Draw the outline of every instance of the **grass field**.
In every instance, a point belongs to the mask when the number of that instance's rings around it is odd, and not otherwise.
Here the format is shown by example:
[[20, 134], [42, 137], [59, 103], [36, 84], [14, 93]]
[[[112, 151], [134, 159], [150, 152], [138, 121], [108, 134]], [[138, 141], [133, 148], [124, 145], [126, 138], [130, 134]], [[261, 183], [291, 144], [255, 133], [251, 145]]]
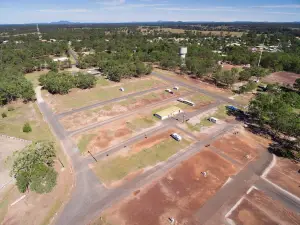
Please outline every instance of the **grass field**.
[[32, 82], [33, 86], [36, 87], [39, 85], [39, 81], [38, 80], [40, 76], [49, 72], [49, 70], [44, 70], [42, 71], [38, 71], [31, 73], [25, 74], [25, 78], [31, 82]]
[[[210, 97], [206, 95], [200, 94], [192, 94], [194, 95], [184, 98], [185, 99], [193, 102], [197, 105], [195, 106], [200, 105], [204, 105], [214, 101], [213, 98]], [[182, 109], [190, 108], [192, 107], [184, 103], [179, 102], [175, 105], [178, 107]]]
[[[55, 146], [58, 151], [58, 156], [62, 159], [64, 163], [68, 163], [67, 162], [64, 155], [60, 149], [61, 148], [55, 137], [53, 136], [51, 131], [47, 123], [43, 119], [43, 117], [36, 103], [32, 103], [32, 102], [25, 104], [21, 102], [15, 102], [0, 108], [0, 114], [5, 113], [7, 114], [7, 117], [1, 118], [0, 123], [0, 133], [15, 137], [33, 141], [46, 140], [55, 142]], [[28, 133], [23, 132], [23, 125], [27, 122], [31, 125], [32, 131]], [[9, 112], [9, 108], [14, 109]]]
[[150, 127], [154, 125], [156, 121], [156, 117], [152, 116], [147, 116], [149, 117], [143, 116], [145, 117], [140, 117], [136, 118], [133, 120], [129, 122], [126, 122], [127, 127], [132, 130], [136, 131], [142, 129], [144, 129]]
[[80, 140], [78, 144], [78, 147], [79, 149], [82, 153], [85, 152], [87, 147], [89, 143], [96, 134], [88, 134], [84, 136], [80, 139]]
[[208, 127], [213, 125], [215, 124], [211, 122], [207, 119], [210, 117], [214, 117], [218, 119], [222, 120], [227, 118], [227, 111], [225, 105], [220, 105], [222, 106], [219, 106], [216, 112], [211, 115], [204, 118], [199, 121], [200, 122], [195, 125], [191, 125], [193, 124], [187, 123], [187, 125], [188, 129], [192, 131], [201, 131], [201, 128], [204, 127]]
[[[126, 95], [130, 93], [137, 92], [156, 87], [164, 82], [157, 79], [148, 78], [146, 79], [137, 79], [130, 81], [126, 81], [123, 83], [118, 84], [111, 87], [109, 86], [105, 86], [108, 81], [103, 78], [100, 78], [97, 83], [96, 87], [91, 89], [85, 90], [73, 89], [69, 94], [65, 95], [50, 95], [47, 91], [43, 90], [43, 95], [51, 104], [54, 110], [59, 112], [67, 110], [72, 108], [76, 108], [91, 104], [98, 101], [102, 101], [111, 99]], [[125, 92], [121, 92], [118, 88], [123, 87], [125, 90]]]
[[127, 156], [118, 156], [110, 160], [97, 162], [93, 169], [97, 176], [104, 182], [109, 183], [123, 178], [130, 173], [149, 166], [152, 166], [160, 162], [167, 160], [171, 156], [180, 150], [188, 146], [191, 143], [188, 141], [183, 139], [182, 141], [178, 142], [170, 138], [166, 140], [147, 149], [143, 149], [143, 150], [135, 154]]

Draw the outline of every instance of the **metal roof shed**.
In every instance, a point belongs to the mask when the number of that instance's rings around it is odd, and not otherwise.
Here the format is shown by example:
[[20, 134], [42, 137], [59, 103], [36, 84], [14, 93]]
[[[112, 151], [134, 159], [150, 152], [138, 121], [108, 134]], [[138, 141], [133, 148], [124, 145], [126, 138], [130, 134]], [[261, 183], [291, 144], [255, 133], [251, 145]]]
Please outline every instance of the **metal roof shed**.
[[183, 110], [178, 107], [174, 106], [168, 108], [158, 112], [153, 115], [162, 120], [163, 120], [176, 115], [183, 112]]

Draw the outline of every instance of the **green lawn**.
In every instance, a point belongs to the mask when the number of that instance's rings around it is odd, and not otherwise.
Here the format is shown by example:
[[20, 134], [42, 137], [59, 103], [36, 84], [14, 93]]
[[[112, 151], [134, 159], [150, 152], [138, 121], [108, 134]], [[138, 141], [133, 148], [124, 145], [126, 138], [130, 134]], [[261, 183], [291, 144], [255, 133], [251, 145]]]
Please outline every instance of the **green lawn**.
[[135, 131], [142, 129], [144, 129], [153, 126], [156, 122], [156, 118], [151, 115], [143, 117], [139, 117], [135, 119], [128, 122], [126, 122], [127, 127], [132, 130]]
[[[72, 92], [66, 95], [50, 95], [50, 101], [54, 101], [56, 105], [57, 110], [62, 111], [67, 110], [71, 108], [78, 108], [83, 106], [92, 104], [94, 102], [107, 100], [127, 95], [130, 93], [138, 92], [141, 91], [156, 87], [162, 83], [162, 82], [156, 79], [142, 79], [129, 82], [111, 87], [107, 86], [103, 86], [103, 82], [107, 82], [102, 80], [101, 82], [96, 85], [96, 87], [88, 90], [80, 91], [74, 89]], [[126, 91], [122, 92], [119, 89], [120, 87], [124, 87]], [[43, 93], [44, 97], [47, 92], [44, 89]]]
[[[194, 94], [194, 95], [187, 97], [183, 98], [185, 99], [193, 102], [196, 104], [206, 104], [210, 103], [214, 101], [213, 98], [210, 97], [206, 95], [200, 94]], [[179, 102], [175, 105], [178, 107], [182, 109], [190, 108], [193, 107], [184, 103]]]
[[170, 138], [157, 144], [150, 148], [141, 150], [141, 151], [135, 154], [127, 156], [118, 156], [109, 160], [97, 162], [93, 169], [96, 174], [100, 179], [102, 181], [108, 183], [118, 180], [123, 178], [130, 173], [149, 166], [152, 166], [160, 162], [167, 160], [171, 156], [178, 152], [180, 150], [188, 146], [190, 142], [184, 139], [182, 141], [178, 142], [174, 140], [170, 137]]
[[107, 86], [111, 83], [113, 83], [107, 79], [105, 78], [107, 77], [101, 76], [99, 77], [97, 77], [97, 85], [102, 86]]
[[89, 143], [96, 134], [88, 134], [84, 136], [83, 136], [80, 140], [78, 144], [78, 147], [81, 153], [85, 152], [87, 147]]
[[[20, 102], [14, 103], [0, 108], [0, 117], [2, 113], [6, 113], [8, 117], [2, 118], [1, 116], [0, 125], [0, 133], [28, 140], [34, 141], [43, 140], [47, 140], [55, 142], [55, 146], [58, 151], [58, 155], [63, 162], [67, 165], [67, 161], [61, 150], [59, 143], [53, 135], [48, 125], [44, 120], [41, 113], [38, 108], [37, 104], [31, 102], [26, 104]], [[27, 122], [31, 125], [32, 131], [28, 133], [23, 133], [23, 125]], [[8, 110], [11, 106], [14, 110], [9, 112]]]
[[210, 117], [214, 117], [221, 120], [226, 119], [228, 115], [227, 116], [227, 111], [225, 105], [222, 105], [218, 107], [217, 111], [213, 114], [200, 120], [198, 124], [193, 125], [189, 123], [187, 123], [187, 125], [188, 129], [192, 131], [201, 131], [201, 128], [204, 127], [208, 127], [213, 125], [215, 124], [211, 122], [207, 119]]
[[42, 71], [38, 71], [31, 73], [26, 74], [25, 77], [25, 78], [31, 82], [32, 82], [33, 86], [36, 87], [39, 85], [39, 81], [38, 80], [41, 75], [48, 73], [48, 70], [44, 70]]

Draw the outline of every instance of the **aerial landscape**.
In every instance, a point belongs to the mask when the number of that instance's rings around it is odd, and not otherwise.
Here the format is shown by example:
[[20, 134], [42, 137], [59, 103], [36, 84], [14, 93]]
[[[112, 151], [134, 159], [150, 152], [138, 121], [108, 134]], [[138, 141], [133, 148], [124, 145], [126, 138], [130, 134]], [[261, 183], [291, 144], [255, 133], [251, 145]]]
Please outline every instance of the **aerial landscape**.
[[0, 7], [0, 224], [7, 225], [214, 225], [300, 225], [300, 2], [296, 0], [267, 0], [244, 2], [233, 0], [224, 1], [174, 0], [91, 0], [15, 1], [1, 0]]

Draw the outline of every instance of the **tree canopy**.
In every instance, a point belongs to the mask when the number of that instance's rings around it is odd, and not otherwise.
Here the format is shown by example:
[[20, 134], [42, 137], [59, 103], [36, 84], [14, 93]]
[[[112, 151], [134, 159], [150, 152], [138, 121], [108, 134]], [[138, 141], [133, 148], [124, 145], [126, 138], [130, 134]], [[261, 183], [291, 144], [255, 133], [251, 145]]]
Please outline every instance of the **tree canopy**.
[[16, 178], [16, 183], [18, 188], [21, 193], [25, 192], [28, 188], [32, 191], [39, 193], [47, 193], [51, 191], [56, 184], [57, 172], [53, 169], [54, 161], [56, 155], [53, 143], [44, 141], [38, 141], [40, 142], [35, 142], [21, 150], [14, 153], [13, 156], [13, 165], [10, 174]]

